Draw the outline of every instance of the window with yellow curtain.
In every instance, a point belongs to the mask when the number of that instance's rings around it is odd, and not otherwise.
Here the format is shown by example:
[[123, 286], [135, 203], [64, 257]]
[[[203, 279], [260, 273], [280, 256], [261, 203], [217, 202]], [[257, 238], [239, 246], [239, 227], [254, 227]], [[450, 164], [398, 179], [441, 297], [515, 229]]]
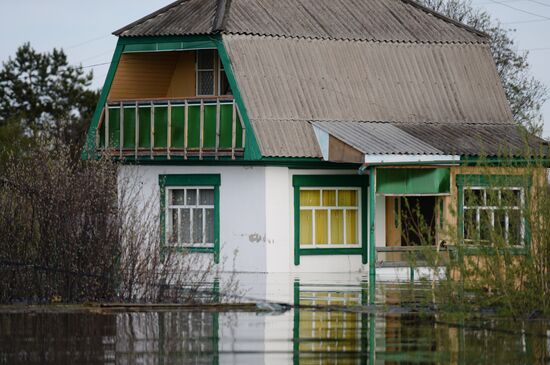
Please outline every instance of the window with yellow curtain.
[[356, 188], [300, 188], [300, 246], [306, 248], [315, 247], [319, 248], [328, 247], [345, 247], [356, 246], [360, 244], [359, 229], [359, 211], [360, 189]]

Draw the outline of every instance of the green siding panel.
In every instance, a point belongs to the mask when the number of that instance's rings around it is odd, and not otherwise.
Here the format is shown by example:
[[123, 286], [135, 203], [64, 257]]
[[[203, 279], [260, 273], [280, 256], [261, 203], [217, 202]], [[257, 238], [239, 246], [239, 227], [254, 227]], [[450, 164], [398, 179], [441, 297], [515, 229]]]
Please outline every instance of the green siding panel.
[[184, 145], [185, 133], [185, 119], [184, 121], [185, 113], [185, 106], [173, 106], [171, 115], [172, 119], [171, 124], [171, 143], [172, 147], [179, 148], [184, 148], [185, 144]]
[[232, 128], [231, 124], [232, 120], [232, 105], [225, 105], [221, 105], [220, 116], [220, 148], [230, 148], [232, 141], [231, 136], [232, 132]]
[[196, 105], [190, 105], [188, 109], [188, 148], [199, 148], [200, 142], [200, 106]]
[[120, 108], [109, 108], [109, 147], [119, 147], [120, 135]]
[[168, 108], [165, 106], [155, 106], [154, 111], [154, 148], [163, 148], [167, 147], [167, 134]]
[[376, 192], [383, 194], [446, 194], [450, 192], [450, 168], [405, 168], [401, 169], [389, 168], [379, 168], [376, 174]]
[[204, 125], [203, 148], [215, 148], [216, 134], [216, 109], [217, 109], [216, 105], [204, 105]]
[[139, 110], [139, 148], [151, 148], [151, 107], [140, 107]]
[[135, 148], [135, 126], [136, 128], [135, 119], [135, 107], [128, 108], [124, 108], [123, 121], [124, 128], [123, 141], [123, 148]]

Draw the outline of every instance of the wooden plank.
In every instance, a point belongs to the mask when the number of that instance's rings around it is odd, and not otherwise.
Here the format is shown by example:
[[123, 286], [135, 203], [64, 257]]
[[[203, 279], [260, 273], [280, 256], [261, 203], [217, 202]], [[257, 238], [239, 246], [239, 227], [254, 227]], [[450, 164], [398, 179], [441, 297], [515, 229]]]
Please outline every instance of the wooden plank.
[[199, 146], [199, 159], [202, 159], [202, 152], [204, 140], [204, 101], [205, 100], [201, 99], [200, 106], [200, 114], [199, 121], [200, 119], [199, 132], [200, 137]]
[[188, 107], [188, 103], [189, 102], [185, 101], [184, 112], [184, 159], [187, 159], [188, 138], [188, 118], [189, 112]]
[[232, 105], [232, 136], [231, 159], [235, 159], [236, 138], [236, 106], [234, 102]]
[[136, 160], [137, 158], [139, 141], [139, 105], [137, 101], [136, 100], [135, 107], [135, 150], [134, 152]]
[[167, 112], [168, 116], [167, 117], [168, 121], [167, 136], [167, 159], [170, 159], [171, 136], [172, 114], [172, 110], [171, 103], [172, 102], [168, 101], [167, 108]]
[[218, 159], [218, 157], [217, 153], [219, 148], [220, 142], [220, 123], [221, 107], [219, 97], [216, 102], [216, 131], [215, 150], [216, 154], [214, 159]]
[[121, 101], [119, 105], [120, 105], [119, 130], [119, 157], [122, 158], [123, 154], [122, 155], [123, 150], [124, 136], [124, 109], [123, 104]]
[[154, 158], [153, 154], [154, 144], [154, 104], [155, 103], [151, 102], [150, 115], [150, 158], [152, 159]]

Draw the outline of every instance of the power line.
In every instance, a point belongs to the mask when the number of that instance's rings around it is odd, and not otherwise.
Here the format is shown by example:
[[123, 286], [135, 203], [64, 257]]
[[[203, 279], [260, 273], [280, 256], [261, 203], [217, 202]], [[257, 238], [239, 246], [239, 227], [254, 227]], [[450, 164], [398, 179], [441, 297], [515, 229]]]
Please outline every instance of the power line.
[[550, 7], [550, 4], [545, 3], [541, 1], [535, 0], [525, 0], [527, 1], [538, 4], [543, 6]]
[[494, 0], [489, 0], [492, 2], [506, 7], [520, 12], [538, 17], [543, 19], [550, 20], [550, 17], [548, 17], [538, 14], [524, 10], [523, 9], [512, 6], [505, 3]]
[[504, 22], [501, 24], [524, 24], [531, 23], [546, 22], [550, 20], [550, 19], [531, 19], [533, 20], [516, 21]]
[[64, 49], [66, 49], [67, 50], [83, 46], [96, 41], [109, 37], [111, 35], [102, 35], [102, 36], [89, 39], [80, 43], [72, 45]]
[[111, 63], [112, 62], [103, 62], [105, 63], [101, 63], [93, 64], [80, 67], [82, 68], [87, 68], [99, 66], [107, 65]]

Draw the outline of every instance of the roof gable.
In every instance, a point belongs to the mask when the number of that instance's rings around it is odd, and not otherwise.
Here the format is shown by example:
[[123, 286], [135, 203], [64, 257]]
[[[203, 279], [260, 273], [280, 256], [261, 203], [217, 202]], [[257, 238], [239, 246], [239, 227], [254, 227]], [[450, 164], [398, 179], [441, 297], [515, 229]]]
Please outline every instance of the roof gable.
[[248, 34], [325, 39], [373, 40], [378, 41], [407, 42], [484, 42], [488, 40], [481, 32], [436, 13], [410, 0], [223, 0], [179, 0], [113, 33], [122, 37], [206, 34], [221, 32], [225, 34]]

